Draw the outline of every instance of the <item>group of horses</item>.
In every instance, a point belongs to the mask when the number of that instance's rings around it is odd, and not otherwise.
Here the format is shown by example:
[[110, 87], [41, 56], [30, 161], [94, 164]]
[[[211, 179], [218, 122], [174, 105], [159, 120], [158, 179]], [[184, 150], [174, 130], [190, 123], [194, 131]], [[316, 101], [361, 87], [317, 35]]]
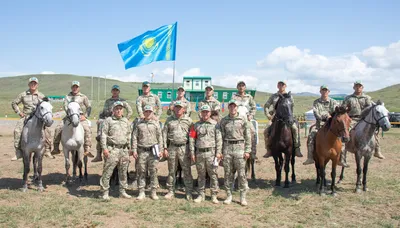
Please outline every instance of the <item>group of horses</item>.
[[[342, 151], [342, 143], [345, 143], [345, 150], [355, 154], [355, 158], [357, 167], [357, 173], [356, 192], [361, 193], [361, 171], [363, 171], [363, 191], [367, 191], [367, 174], [369, 161], [373, 155], [375, 149], [376, 143], [374, 135], [380, 128], [384, 131], [388, 131], [391, 127], [389, 120], [389, 113], [382, 102], [380, 101], [363, 110], [360, 116], [361, 120], [349, 131], [351, 120], [348, 114], [351, 110], [351, 106], [336, 106], [335, 111], [322, 128], [318, 130], [314, 144], [313, 156], [314, 158], [317, 177], [316, 184], [319, 184], [319, 195], [325, 195], [327, 183], [326, 178], [326, 166], [329, 161], [332, 161], [331, 182], [331, 194], [336, 196], [335, 186], [336, 170]], [[292, 182], [296, 182], [295, 168], [294, 170], [295, 159], [291, 129], [290, 127], [294, 120], [292, 119], [293, 107], [290, 92], [287, 94], [281, 94], [275, 108], [276, 111], [275, 118], [271, 126], [272, 130], [270, 138], [271, 142], [271, 150], [275, 162], [276, 176], [276, 186], [280, 186], [282, 167], [285, 171], [285, 188], [289, 188], [289, 173], [290, 169], [289, 164], [291, 161], [292, 169]], [[342, 166], [342, 172], [339, 179], [343, 180], [344, 170]], [[364, 158], [363, 168], [361, 168], [361, 159]]]
[[[361, 192], [361, 173], [363, 169], [363, 191], [367, 191], [367, 174], [369, 161], [372, 156], [376, 144], [374, 135], [379, 128], [387, 132], [391, 126], [388, 115], [388, 111], [379, 100], [377, 103], [367, 108], [362, 112], [360, 122], [349, 132], [351, 120], [349, 116], [350, 107], [338, 106], [332, 116], [327, 122], [317, 133], [313, 153], [317, 175], [316, 182], [319, 186], [319, 193], [324, 196], [326, 185], [326, 177], [325, 170], [328, 162], [332, 160], [331, 185], [332, 195], [336, 195], [335, 188], [336, 169], [342, 152], [342, 143], [345, 143], [346, 150], [355, 154], [357, 166], [357, 175], [356, 192]], [[281, 94], [275, 107], [276, 113], [271, 126], [270, 143], [273, 158], [275, 163], [276, 177], [275, 185], [280, 187], [282, 168], [284, 168], [285, 174], [284, 188], [289, 188], [289, 183], [290, 162], [292, 167], [291, 181], [296, 182], [294, 149], [291, 127], [294, 121], [293, 114], [293, 105], [290, 92], [286, 94]], [[44, 190], [41, 177], [45, 138], [44, 133], [44, 128], [51, 127], [54, 122], [52, 116], [52, 106], [46, 98], [36, 105], [35, 109], [25, 122], [22, 133], [21, 142], [21, 148], [23, 152], [23, 159], [24, 169], [22, 190], [26, 192], [28, 183], [27, 177], [30, 170], [31, 157], [33, 156], [34, 180], [37, 181], [39, 192]], [[76, 179], [76, 169], [79, 168], [79, 180], [87, 179], [87, 158], [84, 154], [83, 144], [84, 140], [84, 130], [80, 122], [80, 107], [78, 103], [72, 102], [68, 104], [66, 119], [63, 126], [61, 140], [65, 158], [66, 180], [71, 181], [69, 171], [71, 163], [69, 158], [72, 153], [73, 179]], [[254, 162], [252, 162], [252, 178], [254, 178]], [[362, 170], [360, 161], [364, 157], [364, 165]], [[342, 168], [341, 180], [343, 178], [344, 168]], [[84, 163], [84, 175], [82, 170]]]

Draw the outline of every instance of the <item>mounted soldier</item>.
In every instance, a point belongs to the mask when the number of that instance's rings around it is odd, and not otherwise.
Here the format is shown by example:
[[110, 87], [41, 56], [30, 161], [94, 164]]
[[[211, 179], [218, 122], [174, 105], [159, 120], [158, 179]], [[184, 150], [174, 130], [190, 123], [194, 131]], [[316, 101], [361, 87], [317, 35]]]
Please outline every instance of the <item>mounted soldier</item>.
[[[285, 81], [279, 81], [277, 85], [278, 91], [278, 92], [271, 95], [267, 101], [264, 106], [264, 113], [269, 120], [272, 120], [269, 122], [274, 122], [274, 117], [276, 105], [281, 96], [278, 95], [287, 94], [286, 89], [287, 85]], [[295, 156], [299, 157], [303, 156], [300, 150], [299, 133], [299, 131], [297, 125], [295, 121], [291, 124], [292, 138], [293, 136], [293, 142], [295, 149]], [[265, 149], [266, 147], [267, 153], [263, 157], [267, 158], [273, 155], [269, 146], [269, 135], [272, 129], [270, 124], [264, 131]], [[290, 102], [294, 105], [294, 101], [292, 96], [291, 98], [292, 102]], [[272, 106], [272, 109], [269, 108]]]

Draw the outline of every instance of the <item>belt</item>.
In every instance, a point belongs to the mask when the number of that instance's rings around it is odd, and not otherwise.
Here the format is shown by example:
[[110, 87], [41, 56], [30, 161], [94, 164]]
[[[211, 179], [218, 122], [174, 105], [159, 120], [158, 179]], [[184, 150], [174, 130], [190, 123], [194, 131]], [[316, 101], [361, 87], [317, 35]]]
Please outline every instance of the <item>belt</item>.
[[138, 147], [140, 150], [147, 151], [149, 152], [152, 151], [152, 147]]
[[170, 144], [176, 147], [181, 147], [187, 145], [186, 143], [184, 144], [178, 144], [172, 143]]
[[360, 118], [362, 116], [358, 115], [353, 115], [355, 116], [350, 116], [350, 118]]
[[112, 144], [110, 146], [114, 148], [123, 149], [127, 148], [127, 145], [126, 144], [122, 145]]
[[200, 152], [208, 152], [212, 151], [213, 148], [198, 148], [197, 151]]
[[228, 144], [240, 144], [244, 143], [244, 140], [239, 140], [235, 141], [227, 141]]

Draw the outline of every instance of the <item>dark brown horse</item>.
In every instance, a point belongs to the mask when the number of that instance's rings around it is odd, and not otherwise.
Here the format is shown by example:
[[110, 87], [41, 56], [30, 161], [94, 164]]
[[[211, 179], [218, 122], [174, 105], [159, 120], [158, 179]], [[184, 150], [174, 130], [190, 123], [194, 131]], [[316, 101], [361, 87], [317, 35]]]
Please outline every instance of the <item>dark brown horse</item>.
[[[290, 161], [292, 165], [292, 182], [296, 182], [296, 177], [294, 168], [295, 160], [291, 127], [294, 121], [293, 114], [293, 101], [291, 98], [291, 94], [290, 92], [287, 94], [280, 94], [279, 97], [280, 97], [275, 107], [276, 112], [274, 117], [273, 122], [270, 128], [271, 132], [268, 142], [275, 162], [276, 178], [276, 182], [275, 186], [280, 186], [281, 182], [281, 176], [282, 168], [284, 167], [285, 171], [285, 183], [284, 188], [289, 188], [289, 177], [288, 177], [290, 169], [289, 165]], [[283, 166], [283, 162], [285, 162], [284, 166]]]
[[314, 157], [317, 175], [317, 184], [320, 184], [319, 191], [319, 195], [325, 195], [326, 181], [326, 174], [325, 169], [328, 162], [332, 160], [332, 168], [331, 175], [332, 181], [331, 185], [332, 195], [334, 196], [336, 195], [335, 188], [336, 168], [339, 161], [342, 150], [342, 142], [347, 142], [350, 140], [349, 129], [348, 131], [351, 122], [351, 118], [347, 115], [350, 110], [350, 107], [338, 106], [340, 107], [336, 107], [335, 111], [332, 116], [322, 128], [318, 130], [316, 137], [315, 144]]

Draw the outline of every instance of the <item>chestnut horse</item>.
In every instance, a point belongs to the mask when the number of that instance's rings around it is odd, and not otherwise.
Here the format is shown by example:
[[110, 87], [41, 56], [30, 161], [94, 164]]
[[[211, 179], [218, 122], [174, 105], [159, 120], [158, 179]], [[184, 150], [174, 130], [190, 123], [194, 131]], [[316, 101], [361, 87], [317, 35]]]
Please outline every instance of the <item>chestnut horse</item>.
[[314, 157], [317, 175], [317, 184], [320, 184], [319, 191], [319, 195], [325, 195], [326, 181], [326, 174], [325, 169], [327, 164], [331, 159], [332, 163], [332, 168], [331, 175], [332, 181], [331, 185], [332, 195], [334, 196], [336, 195], [335, 188], [336, 168], [339, 161], [342, 150], [342, 142], [348, 142], [350, 139], [349, 130], [351, 119], [348, 115], [349, 110], [350, 112], [350, 107], [339, 106], [335, 108], [335, 111], [324, 126], [320, 129], [318, 131], [316, 135]]

